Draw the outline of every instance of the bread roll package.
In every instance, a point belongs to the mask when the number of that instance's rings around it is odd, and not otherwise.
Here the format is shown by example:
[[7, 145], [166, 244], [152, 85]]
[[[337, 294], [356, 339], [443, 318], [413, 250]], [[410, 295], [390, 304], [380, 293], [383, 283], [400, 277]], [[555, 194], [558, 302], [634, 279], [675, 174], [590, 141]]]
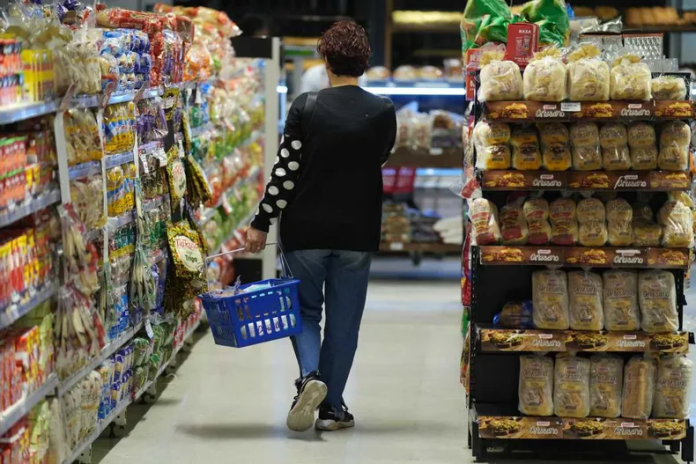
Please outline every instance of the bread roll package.
[[503, 244], [508, 245], [523, 245], [527, 244], [529, 233], [521, 202], [517, 201], [506, 204], [501, 209], [499, 217]]
[[651, 146], [649, 147], [644, 147], [630, 148], [631, 166], [633, 170], [653, 170], [657, 169], [659, 152], [656, 146]]
[[482, 120], [476, 124], [473, 133], [475, 143], [485, 146], [507, 144], [511, 138], [511, 130], [509, 125], [502, 123], [489, 122]]
[[538, 124], [541, 142], [544, 145], [549, 145], [561, 143], [568, 144], [570, 140], [570, 136], [568, 128], [565, 124], [556, 122], [557, 123], [542, 123]]
[[647, 247], [656, 247], [660, 246], [662, 235], [662, 227], [652, 221], [638, 220], [633, 221], [633, 226], [634, 246]]
[[478, 97], [479, 101], [521, 100], [523, 88], [522, 81], [522, 76], [518, 66], [514, 61], [503, 60], [504, 52], [486, 52], [481, 55], [480, 62], [481, 69], [480, 74], [481, 84]]
[[617, 198], [608, 202], [606, 206], [608, 229], [608, 241], [611, 246], [630, 246], [634, 241], [633, 216], [633, 210], [630, 204], [622, 198]]
[[476, 168], [482, 170], [509, 169], [511, 165], [511, 154], [510, 149], [507, 145], [511, 135], [510, 128], [507, 124], [499, 123], [490, 123], [483, 121], [479, 121], [476, 125], [473, 132], [475, 148], [476, 148]]
[[518, 389], [519, 402], [518, 407], [521, 413], [525, 415], [536, 416], [551, 416], [554, 412], [553, 398], [554, 382], [554, 362], [552, 358], [544, 356], [534, 355], [522, 355], [520, 358], [520, 373]]
[[598, 331], [604, 329], [604, 317], [602, 301], [602, 278], [599, 274], [583, 270], [573, 271], [568, 272], [570, 328], [574, 330], [587, 330]]
[[588, 417], [590, 410], [590, 362], [588, 359], [562, 353], [557, 356], [555, 362], [554, 391], [554, 414], [560, 417], [581, 418]]
[[532, 277], [533, 291], [533, 318], [535, 326], [540, 329], [547, 329], [564, 330], [569, 328], [569, 309], [567, 275], [563, 270], [546, 269], [534, 272]]
[[622, 399], [621, 416], [626, 418], [639, 419], [648, 419], [651, 413], [653, 402], [655, 386], [656, 364], [654, 360], [650, 359], [646, 359], [641, 356], [633, 356], [626, 364], [624, 370], [624, 381]]
[[662, 229], [663, 233], [662, 238], [662, 246], [669, 248], [687, 248], [691, 247], [694, 238], [693, 225], [693, 214], [690, 208], [680, 201], [676, 200], [668, 200], [661, 208], [658, 213], [658, 222]]
[[561, 246], [571, 246], [576, 244], [578, 239], [578, 226], [576, 214], [576, 205], [574, 199], [561, 197], [553, 201], [550, 205], [549, 212], [549, 216], [551, 223], [551, 232], [552, 236], [551, 240], [553, 244]]
[[537, 131], [531, 126], [526, 127], [517, 127], [513, 130], [510, 143], [512, 147], [512, 165], [515, 170], [538, 170], [541, 166], [541, 153], [539, 145], [539, 141]]
[[609, 171], [620, 170], [629, 170], [632, 166], [632, 160], [630, 151], [628, 146], [623, 146], [614, 148], [602, 149], [602, 162], [604, 169]]
[[634, 55], [626, 55], [615, 60], [610, 71], [610, 95], [612, 100], [651, 100], [651, 95], [652, 75], [649, 66], [641, 61], [640, 58]]
[[644, 331], [653, 333], [672, 332], [679, 330], [679, 323], [677, 309], [677, 300], [675, 280], [672, 272], [663, 270], [648, 270], [639, 273], [638, 284], [638, 295], [642, 321], [641, 326]]
[[528, 200], [524, 203], [523, 210], [529, 233], [528, 241], [530, 244], [541, 245], [549, 243], [551, 239], [551, 228], [548, 221], [549, 215], [549, 203], [543, 198], [534, 198]]
[[662, 357], [659, 361], [655, 389], [655, 395], [652, 413], [653, 417], [659, 418], [682, 419], [688, 419], [690, 411], [690, 399], [691, 381], [693, 374], [693, 362], [684, 355], [671, 355]]
[[656, 147], [657, 140], [654, 126], [650, 123], [639, 121], [641, 122], [634, 122], [629, 125], [627, 131], [627, 139], [628, 143], [631, 148], [643, 148]]
[[594, 198], [590, 198], [579, 201], [576, 211], [579, 224], [579, 243], [584, 246], [603, 246], [608, 239], [608, 233], [606, 225], [606, 212], [604, 204], [598, 199]]
[[615, 418], [621, 415], [622, 392], [623, 386], [623, 360], [620, 356], [605, 354], [595, 354], [590, 359], [591, 368], [590, 375], [590, 416], [596, 417]]
[[601, 52], [595, 45], [590, 44], [586, 44], [581, 46], [567, 57], [568, 90], [570, 101], [604, 101], [609, 100], [610, 90], [609, 68], [606, 62], [599, 59]]
[[554, 47], [550, 47], [543, 51], [536, 53], [534, 57], [527, 66], [524, 73], [523, 79], [524, 99], [532, 101], [555, 102], [560, 102], [566, 98], [566, 67], [561, 59], [559, 50]]
[[685, 79], [678, 76], [663, 75], [652, 79], [651, 86], [652, 95], [654, 100], [684, 100], [687, 96], [687, 88]]
[[681, 121], [671, 121], [660, 126], [660, 138], [658, 161], [658, 165], [660, 169], [682, 171], [688, 170], [689, 166], [689, 146], [691, 138], [691, 131], [689, 125]]
[[478, 246], [496, 244], [502, 240], [502, 236], [499, 227], [497, 218], [498, 214], [497, 207], [486, 199], [482, 198], [477, 198], [470, 203], [469, 213], [476, 242]]
[[621, 123], [609, 123], [603, 124], [599, 132], [599, 140], [601, 148], [605, 149], [618, 148], [627, 146], [628, 140], [628, 136], [626, 126]]
[[691, 140], [691, 130], [688, 124], [682, 121], [670, 121], [659, 126], [660, 139], [660, 145], [668, 145], [675, 144], [681, 146], [688, 146]]
[[538, 125], [542, 148], [542, 166], [546, 169], [552, 171], [564, 171], [570, 169], [572, 161], [569, 145], [570, 138], [568, 128], [563, 123], [543, 123]]
[[590, 122], [581, 122], [571, 125], [570, 132], [570, 136], [572, 152], [573, 169], [578, 170], [597, 170], [602, 168], [602, 160], [599, 141], [599, 129], [596, 123]]
[[612, 269], [603, 273], [603, 306], [605, 322], [605, 328], [610, 331], [631, 331], [640, 330], [641, 325], [640, 320], [640, 313], [638, 301], [638, 276], [637, 271]]

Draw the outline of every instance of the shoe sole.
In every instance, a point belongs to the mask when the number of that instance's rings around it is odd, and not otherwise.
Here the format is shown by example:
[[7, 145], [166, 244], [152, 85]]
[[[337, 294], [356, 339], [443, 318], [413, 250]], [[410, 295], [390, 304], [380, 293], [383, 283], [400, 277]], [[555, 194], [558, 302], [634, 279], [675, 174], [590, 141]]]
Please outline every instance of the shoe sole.
[[317, 409], [325, 398], [328, 391], [326, 384], [320, 381], [312, 380], [306, 384], [296, 404], [289, 413], [287, 419], [287, 427], [293, 431], [302, 432], [311, 428], [314, 421], [315, 413]]
[[355, 426], [355, 422], [354, 420], [343, 422], [339, 422], [332, 420], [325, 420], [317, 419], [315, 425], [315, 429], [321, 431], [337, 431], [342, 429], [351, 428]]

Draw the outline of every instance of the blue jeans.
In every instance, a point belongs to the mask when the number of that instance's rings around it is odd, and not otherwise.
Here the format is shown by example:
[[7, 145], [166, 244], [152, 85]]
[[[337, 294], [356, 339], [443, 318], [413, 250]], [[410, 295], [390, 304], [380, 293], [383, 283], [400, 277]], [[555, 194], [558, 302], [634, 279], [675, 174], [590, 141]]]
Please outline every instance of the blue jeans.
[[[366, 297], [371, 259], [372, 253], [334, 250], [300, 250], [286, 254], [287, 260], [294, 277], [301, 281], [299, 287], [303, 332], [292, 339], [295, 352], [300, 368], [301, 377], [305, 377], [313, 371], [319, 371], [322, 380], [327, 384], [328, 392], [325, 403], [340, 411], [343, 394], [352, 365], [358, 342], [358, 335]], [[326, 318], [323, 344], [321, 338], [322, 305], [326, 306]]]

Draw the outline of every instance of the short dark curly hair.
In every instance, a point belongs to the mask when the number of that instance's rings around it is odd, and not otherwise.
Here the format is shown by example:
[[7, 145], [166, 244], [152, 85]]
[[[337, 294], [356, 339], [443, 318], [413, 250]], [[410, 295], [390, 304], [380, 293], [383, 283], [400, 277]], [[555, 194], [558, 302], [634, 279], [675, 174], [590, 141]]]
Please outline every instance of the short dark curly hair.
[[352, 21], [340, 21], [333, 24], [328, 30], [324, 32], [319, 40], [317, 49], [320, 55], [327, 61], [329, 69], [336, 75], [358, 77], [362, 75], [368, 67], [371, 56], [371, 50], [367, 34], [363, 27]]

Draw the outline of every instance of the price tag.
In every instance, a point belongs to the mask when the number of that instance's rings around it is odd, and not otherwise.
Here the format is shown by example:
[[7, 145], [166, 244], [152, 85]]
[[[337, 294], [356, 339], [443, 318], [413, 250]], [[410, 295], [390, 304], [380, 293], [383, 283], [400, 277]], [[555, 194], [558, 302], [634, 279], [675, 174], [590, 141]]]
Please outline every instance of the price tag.
[[140, 158], [143, 169], [145, 175], [150, 175], [146, 152], [144, 152], [144, 151], [140, 153]]
[[145, 328], [147, 335], [150, 339], [154, 339], [154, 332], [152, 328], [151, 322], [149, 317], [148, 316], [145, 320]]
[[430, 150], [430, 154], [433, 155], [442, 155], [444, 151], [443, 148], [436, 147], [432, 147]]
[[561, 111], [566, 112], [580, 112], [581, 110], [581, 103], [577, 102], [562, 102], [561, 105]]
[[395, 242], [391, 243], [390, 242], [389, 249], [393, 251], [402, 251], [404, 247], [403, 243]]

